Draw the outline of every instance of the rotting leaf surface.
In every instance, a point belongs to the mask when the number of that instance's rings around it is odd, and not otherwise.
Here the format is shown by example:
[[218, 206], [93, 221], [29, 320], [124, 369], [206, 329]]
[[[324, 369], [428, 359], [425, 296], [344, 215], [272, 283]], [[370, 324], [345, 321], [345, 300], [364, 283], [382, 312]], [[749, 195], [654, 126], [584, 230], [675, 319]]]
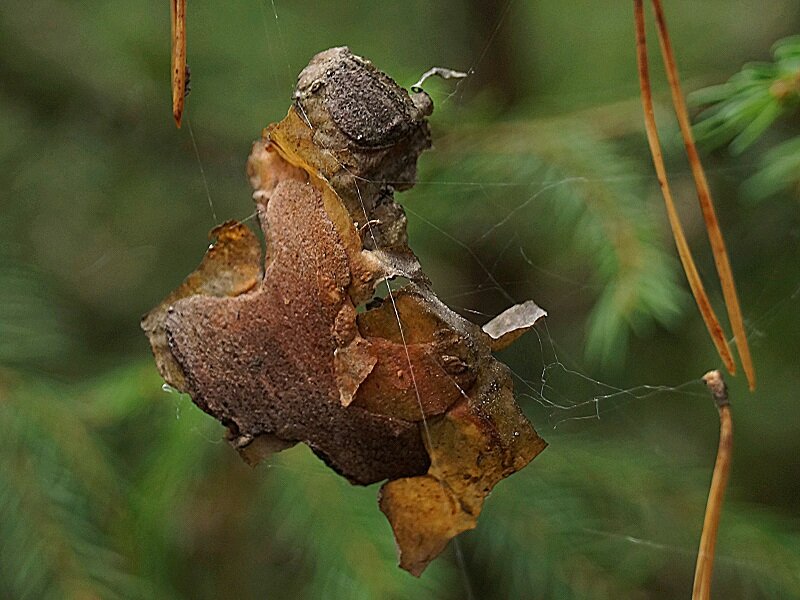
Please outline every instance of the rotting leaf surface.
[[[244, 225], [230, 221], [211, 232], [216, 240], [195, 272], [142, 320], [163, 378], [228, 427], [229, 439], [249, 464], [302, 441], [332, 468], [357, 485], [387, 480], [380, 492], [380, 507], [392, 525], [400, 552], [400, 566], [418, 576], [454, 535], [475, 526], [485, 498], [497, 482], [523, 467], [546, 447], [515, 403], [510, 371], [491, 356], [546, 315], [531, 301], [510, 308], [482, 329], [453, 312], [436, 297], [407, 241], [405, 214], [392, 193], [413, 186], [418, 155], [431, 144], [427, 118], [433, 106], [425, 92], [408, 93], [370, 63], [344, 48], [334, 48], [316, 55], [299, 76], [294, 102], [284, 120], [267, 128], [252, 149], [247, 168], [266, 246], [262, 273], [259, 241]], [[373, 298], [377, 283], [404, 276], [410, 283], [383, 300]]]

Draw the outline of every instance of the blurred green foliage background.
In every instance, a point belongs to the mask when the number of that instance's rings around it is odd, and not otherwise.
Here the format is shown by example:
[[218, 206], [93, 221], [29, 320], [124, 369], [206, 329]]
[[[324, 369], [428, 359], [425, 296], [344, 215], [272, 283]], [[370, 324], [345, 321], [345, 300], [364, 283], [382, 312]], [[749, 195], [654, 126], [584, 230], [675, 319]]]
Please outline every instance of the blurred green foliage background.
[[[719, 364], [679, 270], [642, 130], [630, 2], [585, 0], [393, 2], [189, 1], [188, 53], [193, 85], [183, 129], [175, 130], [170, 111], [168, 2], [3, 1], [0, 13], [0, 598], [688, 598], [717, 434], [717, 417], [698, 377]], [[345, 43], [407, 86], [433, 64], [472, 71], [463, 83], [432, 81], [434, 149], [422, 156], [418, 186], [398, 198], [408, 209], [411, 242], [442, 298], [465, 316], [482, 322], [515, 300], [534, 298], [551, 313], [546, 326], [501, 356], [515, 371], [520, 402], [551, 447], [525, 470], [499, 485], [489, 499], [477, 530], [465, 534], [418, 580], [396, 568], [390, 528], [375, 504], [376, 488], [354, 488], [326, 469], [304, 448], [294, 448], [252, 471], [221, 440], [221, 428], [181, 396], [164, 392], [137, 321], [198, 263], [215, 220], [249, 217], [252, 208], [243, 166], [252, 139], [287, 111], [296, 75], [316, 51]], [[750, 395], [740, 377], [730, 380], [736, 430], [734, 468], [721, 526], [714, 590], [718, 598], [800, 598], [800, 399], [800, 238], [797, 62], [778, 56], [779, 68], [758, 68], [696, 100], [718, 106], [705, 111], [705, 160], [737, 278], [759, 377], [758, 391]], [[672, 0], [666, 7], [686, 91], [724, 83], [749, 60], [773, 61], [770, 46], [800, 29], [800, 5], [790, 0]], [[676, 190], [703, 276], [718, 306], [723, 306], [654, 44], [651, 55], [659, 119]], [[778, 79], [788, 84], [788, 96], [777, 110], [755, 97]], [[725, 145], [766, 109], [755, 137]]]

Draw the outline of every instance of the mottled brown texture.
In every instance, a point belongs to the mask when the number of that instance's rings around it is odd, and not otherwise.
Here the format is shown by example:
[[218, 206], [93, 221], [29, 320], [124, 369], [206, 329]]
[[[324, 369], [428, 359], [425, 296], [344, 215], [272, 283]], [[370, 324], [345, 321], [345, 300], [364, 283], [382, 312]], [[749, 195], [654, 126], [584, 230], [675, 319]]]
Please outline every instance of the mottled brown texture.
[[167, 316], [166, 325], [171, 351], [186, 374], [186, 389], [196, 403], [241, 436], [254, 438], [266, 432], [288, 441], [304, 441], [338, 471], [356, 483], [364, 484], [426, 471], [428, 460], [415, 424], [342, 406], [334, 371], [334, 355], [338, 344], [333, 333], [338, 313], [350, 301], [345, 292], [350, 277], [346, 253], [323, 206], [321, 191], [307, 180], [285, 179], [277, 184], [267, 200], [258, 207], [268, 244], [267, 263], [263, 281], [256, 291], [233, 298], [192, 297], [174, 306]]
[[[534, 325], [545, 313], [531, 301], [511, 308], [483, 329], [454, 313], [436, 297], [407, 241], [405, 216], [392, 191], [412, 185], [418, 156], [431, 143], [425, 117], [431, 112], [430, 100], [422, 91], [410, 96], [385, 75], [343, 47], [318, 54], [300, 76], [294, 104], [284, 120], [267, 128], [252, 149], [247, 168], [266, 245], [262, 277], [258, 241], [243, 225], [226, 224], [196, 272], [142, 321], [165, 379], [191, 396], [196, 404], [227, 426], [230, 442], [250, 464], [301, 441], [353, 483], [366, 484], [388, 479], [381, 492], [380, 505], [395, 532], [402, 567], [417, 575], [460, 532], [475, 526], [486, 495], [502, 479], [523, 467], [546, 446], [514, 403], [511, 375], [491, 354]], [[372, 299], [377, 284], [395, 277], [407, 278], [408, 284], [382, 300]]]
[[441, 418], [429, 422], [426, 442], [431, 459], [431, 466], [426, 476], [399, 479], [386, 483], [381, 489], [380, 506], [392, 525], [400, 553], [400, 566], [418, 576], [431, 560], [441, 552], [452, 537], [476, 526], [485, 498], [500, 480], [521, 469], [545, 448], [546, 444], [536, 433], [514, 403], [510, 373], [504, 365], [494, 361], [481, 369], [479, 379], [468, 397], [459, 401]]
[[198, 268], [185, 279], [183, 283], [142, 319], [141, 325], [151, 343], [159, 372], [167, 383], [180, 390], [184, 385], [183, 372], [169, 351], [165, 323], [167, 313], [174, 303], [181, 299], [196, 295], [208, 297], [237, 296], [257, 286], [261, 276], [261, 247], [254, 234], [244, 225], [230, 221], [211, 230], [210, 237], [213, 241]]
[[402, 261], [413, 253], [408, 249], [403, 209], [393, 201], [392, 190], [406, 190], [415, 184], [418, 155], [431, 146], [430, 131], [426, 118], [431, 112], [430, 98], [423, 92], [411, 96], [389, 77], [374, 67], [371, 62], [353, 54], [345, 46], [320, 52], [299, 75], [294, 104], [285, 120], [269, 129], [269, 136], [288, 156], [289, 162], [295, 164], [298, 160], [329, 182], [353, 218], [359, 225], [364, 247], [387, 253], [386, 263]]

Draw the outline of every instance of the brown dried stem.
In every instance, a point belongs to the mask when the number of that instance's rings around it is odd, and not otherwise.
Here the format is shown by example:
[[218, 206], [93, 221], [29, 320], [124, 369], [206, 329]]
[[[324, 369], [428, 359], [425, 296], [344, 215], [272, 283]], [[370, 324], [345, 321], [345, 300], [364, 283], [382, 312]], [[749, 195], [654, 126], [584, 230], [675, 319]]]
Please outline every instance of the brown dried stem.
[[725, 243], [719, 225], [708, 184], [693, 137], [687, 109], [680, 85], [678, 73], [663, 11], [661, 0], [652, 0], [660, 45], [675, 111], [682, 135], [710, 242], [727, 310], [744, 371], [751, 391], [755, 386], [755, 375], [735, 284]]
[[730, 373], [735, 373], [735, 364], [724, 333], [707, 295], [699, 275], [686, 239], [673, 199], [667, 178], [654, 113], [648, 67], [643, 6], [642, 0], [634, 0], [634, 9], [636, 33], [637, 58], [641, 96], [644, 112], [646, 132], [657, 176], [663, 195], [668, 216], [680, 259], [696, 302], [710, 335], [725, 366]]
[[171, 51], [171, 75], [173, 116], [177, 125], [180, 129], [186, 93], [186, 0], [170, 0], [172, 50]]
[[716, 542], [724, 495], [729, 477], [733, 444], [733, 429], [731, 412], [726, 385], [719, 371], [711, 371], [702, 378], [711, 392], [719, 411], [720, 421], [720, 436], [717, 456], [710, 486], [697, 560], [693, 588], [692, 600], [708, 600], [710, 596]]

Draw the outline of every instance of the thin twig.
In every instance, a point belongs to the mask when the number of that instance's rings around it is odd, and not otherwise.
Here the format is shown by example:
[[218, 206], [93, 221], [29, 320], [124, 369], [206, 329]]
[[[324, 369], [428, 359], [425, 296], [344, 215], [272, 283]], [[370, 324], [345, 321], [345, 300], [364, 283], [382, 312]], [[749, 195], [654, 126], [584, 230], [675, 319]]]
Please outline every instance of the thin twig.
[[412, 91], [422, 91], [422, 86], [427, 79], [433, 76], [437, 76], [444, 79], [460, 79], [468, 77], [468, 73], [462, 72], [447, 68], [441, 67], [433, 67], [421, 75], [419, 79], [415, 84], [410, 87]]
[[687, 109], [680, 85], [679, 77], [663, 11], [661, 0], [652, 0], [662, 56], [672, 96], [673, 104], [682, 135], [698, 196], [714, 258], [729, 318], [740, 357], [750, 390], [755, 389], [755, 375], [734, 279], [726, 247], [713, 204], [709, 187], [693, 137]]
[[733, 426], [727, 387], [720, 372], [715, 370], [704, 375], [703, 380], [711, 392], [717, 406], [720, 418], [720, 435], [718, 451], [709, 492], [695, 571], [692, 600], [708, 600], [710, 597], [716, 541], [724, 496], [729, 477], [733, 445]]
[[709, 300], [699, 275], [686, 239], [672, 196], [668, 182], [655, 120], [649, 75], [647, 56], [643, 5], [642, 0], [634, 0], [634, 10], [636, 30], [637, 59], [642, 103], [643, 105], [646, 131], [656, 173], [663, 195], [668, 216], [680, 259], [696, 302], [710, 335], [725, 366], [730, 373], [735, 373], [735, 364], [723, 330]]
[[172, 47], [171, 56], [171, 75], [173, 116], [177, 127], [181, 128], [181, 123], [186, 93], [186, 0], [170, 0], [171, 28]]

